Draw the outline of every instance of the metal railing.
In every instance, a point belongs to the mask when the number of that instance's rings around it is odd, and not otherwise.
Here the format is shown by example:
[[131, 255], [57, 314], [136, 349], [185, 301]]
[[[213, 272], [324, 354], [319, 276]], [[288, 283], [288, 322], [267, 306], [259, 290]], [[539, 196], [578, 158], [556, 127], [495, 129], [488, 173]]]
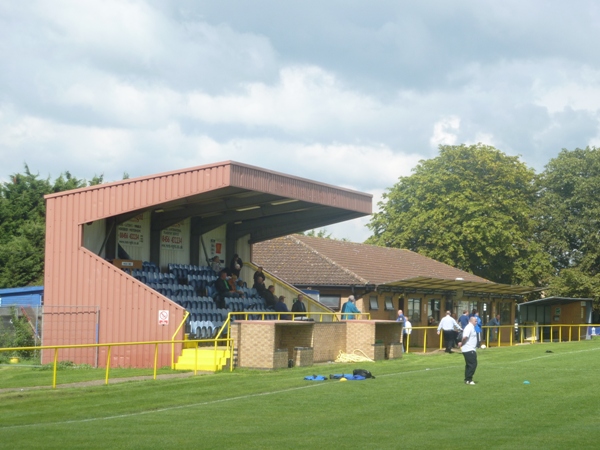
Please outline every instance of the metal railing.
[[[600, 324], [567, 324], [545, 325], [536, 324], [530, 325], [516, 325], [504, 325], [482, 326], [482, 341], [487, 347], [494, 346], [510, 346], [528, 343], [563, 342], [581, 341], [589, 336], [595, 336], [597, 331], [600, 337]], [[437, 326], [430, 326], [416, 327], [412, 326], [410, 334], [403, 334], [403, 339], [406, 339], [406, 352], [410, 353], [410, 344], [412, 332], [423, 330], [421, 339], [421, 332], [413, 341], [417, 339], [421, 341], [412, 348], [423, 348], [423, 353], [427, 353], [428, 341], [435, 343], [428, 348], [443, 349], [443, 332], [437, 337]]]
[[[153, 369], [153, 379], [156, 379], [158, 366], [159, 352], [159, 346], [168, 345], [173, 345], [179, 343], [205, 343], [214, 345], [215, 355], [215, 367], [216, 363], [217, 346], [224, 344], [233, 356], [231, 339], [226, 338], [221, 338], [217, 339], [191, 340], [178, 340], [156, 341], [92, 344], [59, 345], [55, 346], [22, 347], [4, 348], [0, 348], [0, 352], [12, 352], [32, 350], [54, 350], [52, 377], [52, 388], [56, 388], [58, 364], [58, 354], [59, 350], [64, 349], [98, 348], [107, 347], [107, 353], [105, 373], [105, 385], [109, 384], [109, 378], [111, 366], [111, 351], [113, 347], [151, 345], [155, 346], [154, 352]], [[197, 375], [197, 351], [196, 354], [196, 368], [193, 373]], [[230, 370], [233, 370], [232, 356], [230, 359]], [[201, 348], [196, 345], [196, 349]]]
[[[227, 330], [227, 339], [230, 339], [230, 324], [236, 320], [271, 320], [265, 318], [268, 316], [277, 316], [277, 320], [281, 320], [283, 324], [287, 321], [280, 317], [282, 316], [287, 316], [291, 318], [291, 321], [300, 321], [295, 318], [298, 317], [305, 317], [313, 321], [324, 322], [323, 318], [326, 317], [331, 316], [332, 318], [331, 322], [343, 320], [338, 316], [347, 315], [350, 313], [332, 312], [286, 312], [264, 311], [246, 311], [242, 312], [229, 312], [226, 320], [216, 335], [216, 339], [220, 337], [224, 330]], [[356, 318], [347, 320], [370, 320], [370, 313], [352, 313]], [[318, 320], [312, 317], [310, 316], [317, 316]]]

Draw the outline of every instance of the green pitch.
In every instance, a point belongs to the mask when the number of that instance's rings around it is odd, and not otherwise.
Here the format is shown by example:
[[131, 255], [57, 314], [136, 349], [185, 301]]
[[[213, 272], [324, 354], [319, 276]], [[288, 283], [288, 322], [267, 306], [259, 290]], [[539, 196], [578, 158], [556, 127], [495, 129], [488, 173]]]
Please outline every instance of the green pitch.
[[[479, 366], [475, 375], [476, 387], [463, 384], [464, 361], [461, 354], [409, 354], [403, 360], [345, 365], [330, 364], [268, 372], [242, 370], [180, 379], [139, 381], [101, 386], [0, 392], [0, 448], [100, 448], [197, 449], [266, 448], [415, 448], [457, 449], [474, 448], [598, 448], [600, 444], [600, 406], [596, 386], [600, 370], [600, 340], [571, 343], [527, 345], [509, 348], [491, 348], [479, 351]], [[366, 368], [375, 375], [377, 379], [343, 382], [336, 381], [312, 382], [302, 380], [307, 375], [351, 372], [353, 368]], [[38, 384], [48, 386], [51, 373], [4, 366], [0, 372], [0, 389], [19, 372], [30, 386], [36, 376], [40, 377]], [[97, 378], [102, 380], [104, 371], [98, 370]], [[75, 381], [76, 375], [69, 374], [68, 382]]]

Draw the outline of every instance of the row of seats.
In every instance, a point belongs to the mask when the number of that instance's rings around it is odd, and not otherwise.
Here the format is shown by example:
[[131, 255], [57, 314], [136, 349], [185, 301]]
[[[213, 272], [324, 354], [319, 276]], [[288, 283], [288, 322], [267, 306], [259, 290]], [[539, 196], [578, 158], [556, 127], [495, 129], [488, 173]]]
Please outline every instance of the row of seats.
[[[167, 297], [187, 310], [190, 314], [187, 320], [186, 327], [193, 337], [202, 339], [214, 337], [223, 325], [229, 312], [257, 312], [268, 311], [265, 300], [257, 295], [255, 289], [244, 287], [239, 289], [245, 293], [245, 298], [225, 298], [226, 309], [218, 309], [213, 299], [216, 293], [214, 286], [217, 275], [210, 267], [181, 264], [168, 264], [169, 273], [161, 273], [159, 267], [151, 263], [143, 262], [143, 268], [132, 271], [133, 276]], [[251, 314], [248, 318], [256, 320], [261, 319], [263, 315]], [[278, 316], [269, 314], [264, 319], [275, 320]]]
[[214, 271], [210, 266], [199, 266], [187, 264], [176, 264], [172, 263], [168, 265], [168, 272], [175, 274], [179, 278], [185, 278], [189, 275], [207, 275], [214, 276], [218, 275]]

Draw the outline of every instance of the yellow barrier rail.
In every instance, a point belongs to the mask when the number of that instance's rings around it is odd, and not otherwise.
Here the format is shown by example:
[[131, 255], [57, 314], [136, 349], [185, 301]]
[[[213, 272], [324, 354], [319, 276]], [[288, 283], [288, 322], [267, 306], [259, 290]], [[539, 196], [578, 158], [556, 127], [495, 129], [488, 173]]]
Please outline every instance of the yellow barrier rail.
[[[323, 317], [332, 316], [332, 321], [342, 321], [338, 316], [348, 313], [334, 312], [286, 312], [264, 311], [246, 311], [242, 312], [229, 312], [226, 320], [215, 337], [219, 339], [224, 330], [227, 330], [227, 339], [230, 339], [230, 324], [236, 320], [271, 320], [265, 318], [268, 316], [277, 316], [277, 320], [281, 320], [283, 324], [287, 321], [300, 321], [295, 319], [297, 317], [305, 317], [314, 321], [323, 322]], [[348, 319], [348, 321], [355, 320], [370, 320], [370, 313], [353, 313], [356, 319]], [[292, 320], [285, 320], [281, 319], [281, 316], [287, 316], [292, 318]], [[318, 320], [309, 316], [318, 316]], [[252, 317], [250, 316], [258, 316], [258, 318]]]
[[[213, 343], [216, 351], [219, 344], [225, 345], [233, 356], [232, 341], [227, 338], [221, 338], [219, 339], [180, 340], [133, 342], [94, 344], [82, 344], [49, 346], [25, 347], [0, 348], [0, 352], [5, 352], [49, 350], [54, 350], [52, 381], [52, 388], [56, 388], [58, 360], [58, 351], [61, 349], [96, 348], [107, 347], [107, 354], [105, 376], [105, 385], [109, 384], [109, 377], [111, 366], [111, 351], [113, 347], [149, 345], [155, 345], [153, 368], [153, 379], [157, 378], [158, 350], [159, 346], [164, 345], [173, 345], [177, 343], [202, 342], [209, 343]], [[230, 367], [233, 368], [232, 363], [230, 360]], [[197, 368], [193, 373], [197, 375]], [[215, 367], [216, 365], [216, 355], [215, 357]]]
[[[528, 343], [563, 342], [581, 341], [582, 337], [586, 340], [588, 336], [596, 336], [591, 330], [597, 331], [599, 337], [600, 335], [600, 324], [569, 324], [539, 325], [502, 325], [482, 326], [481, 338], [481, 342], [488, 347], [493, 346], [510, 346]], [[427, 353], [428, 329], [437, 333], [437, 326], [430, 326], [416, 327], [412, 326], [410, 334], [403, 334], [403, 338], [406, 338], [406, 352], [410, 353], [410, 345], [411, 335], [415, 330], [423, 330], [423, 334], [418, 347], [420, 348], [422, 342], [423, 353]], [[443, 349], [443, 333], [439, 334], [439, 349]], [[568, 337], [566, 337], [562, 329], [568, 328]], [[576, 335], [575, 340], [572, 336], [575, 329]]]

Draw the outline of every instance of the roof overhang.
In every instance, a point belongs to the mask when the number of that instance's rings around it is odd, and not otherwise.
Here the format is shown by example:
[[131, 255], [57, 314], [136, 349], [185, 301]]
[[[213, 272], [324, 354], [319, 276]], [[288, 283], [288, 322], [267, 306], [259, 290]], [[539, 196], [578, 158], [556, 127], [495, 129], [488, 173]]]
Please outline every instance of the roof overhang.
[[433, 291], [450, 291], [458, 292], [497, 295], [522, 296], [537, 291], [543, 290], [543, 288], [509, 285], [491, 282], [482, 282], [476, 281], [440, 279], [429, 277], [416, 277], [408, 279], [401, 280], [383, 284], [378, 286], [378, 289], [386, 290], [384, 288], [408, 290], [412, 289], [416, 290]]
[[581, 302], [593, 302], [593, 298], [576, 298], [554, 297], [545, 298], [526, 302], [519, 305], [519, 309], [522, 305], [523, 307], [536, 306], [561, 305], [570, 303]]
[[138, 215], [151, 211], [152, 231], [160, 231], [190, 218], [192, 235], [198, 236], [226, 224], [228, 239], [236, 239], [249, 235], [249, 242], [253, 243], [361, 217], [372, 214], [372, 195], [232, 161], [226, 161], [213, 164], [82, 188], [44, 196], [49, 201], [69, 196], [93, 206], [78, 209], [75, 219], [79, 225], [101, 219], [111, 219], [117, 224], [125, 222]]

